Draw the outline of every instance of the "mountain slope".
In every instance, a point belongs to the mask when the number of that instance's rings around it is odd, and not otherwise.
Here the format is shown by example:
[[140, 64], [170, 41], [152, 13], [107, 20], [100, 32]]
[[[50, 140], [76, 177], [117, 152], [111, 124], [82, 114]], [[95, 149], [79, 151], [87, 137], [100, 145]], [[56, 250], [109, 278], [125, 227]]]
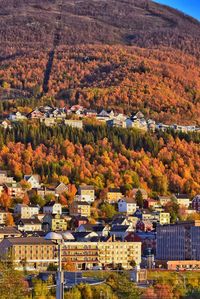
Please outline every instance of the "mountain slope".
[[33, 48], [44, 48], [51, 47], [55, 41], [55, 34], [58, 39], [60, 44], [89, 44], [93, 43], [114, 44], [136, 45], [144, 47], [157, 47], [161, 45], [173, 47], [186, 51], [191, 54], [199, 55], [200, 33], [200, 23], [192, 18], [185, 15], [171, 8], [146, 0], [41, 0], [0, 0], [0, 41], [2, 54], [11, 49], [11, 46], [18, 48], [28, 47]]

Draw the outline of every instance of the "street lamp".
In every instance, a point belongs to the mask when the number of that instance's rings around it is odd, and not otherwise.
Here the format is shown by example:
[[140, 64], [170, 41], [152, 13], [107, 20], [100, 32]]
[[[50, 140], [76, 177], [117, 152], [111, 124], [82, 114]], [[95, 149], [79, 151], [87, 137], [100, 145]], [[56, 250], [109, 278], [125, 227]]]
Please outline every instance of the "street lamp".
[[50, 240], [54, 242], [58, 245], [58, 267], [56, 283], [56, 299], [64, 299], [64, 280], [62, 268], [62, 251], [63, 239], [62, 235], [54, 232], [49, 232], [45, 237], [46, 240]]

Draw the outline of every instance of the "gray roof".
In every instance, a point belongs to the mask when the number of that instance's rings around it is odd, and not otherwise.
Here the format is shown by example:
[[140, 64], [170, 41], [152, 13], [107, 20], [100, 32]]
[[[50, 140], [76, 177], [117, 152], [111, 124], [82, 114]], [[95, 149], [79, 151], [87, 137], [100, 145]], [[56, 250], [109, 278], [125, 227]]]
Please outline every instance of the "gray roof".
[[11, 235], [16, 234], [22, 235], [20, 234], [22, 233], [18, 231], [16, 227], [10, 227], [12, 226], [8, 227], [0, 227], [0, 234], [10, 235], [11, 233]]

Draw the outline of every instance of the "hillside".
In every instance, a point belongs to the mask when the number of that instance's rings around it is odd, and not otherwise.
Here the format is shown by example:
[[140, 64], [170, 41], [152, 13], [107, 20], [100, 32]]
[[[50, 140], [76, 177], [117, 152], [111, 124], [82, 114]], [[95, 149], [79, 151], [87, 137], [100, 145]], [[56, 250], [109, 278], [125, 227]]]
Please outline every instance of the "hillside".
[[[71, 105], [79, 103], [85, 107], [99, 109], [113, 109], [119, 112], [130, 113], [139, 109], [144, 112], [146, 116], [150, 117], [158, 121], [162, 121], [166, 123], [199, 124], [200, 118], [200, 90], [199, 61], [192, 56], [184, 54], [180, 51], [167, 49], [153, 50], [127, 46], [114, 46], [86, 45], [84, 46], [59, 46], [54, 51], [54, 57], [48, 80], [48, 89], [46, 96], [55, 98], [58, 105], [60, 100], [64, 100], [67, 104]], [[35, 51], [9, 61], [4, 61], [0, 63], [0, 82], [3, 87], [1, 96], [10, 94], [10, 98], [17, 98], [11, 94], [18, 92], [24, 92], [30, 96], [35, 96], [39, 97], [43, 90], [44, 78], [49, 70], [48, 56], [48, 52], [42, 51]]]
[[183, 14], [171, 8], [146, 0], [35, 0], [0, 0], [0, 88], [0, 99], [14, 99], [33, 96], [39, 98], [45, 95], [59, 100], [63, 100], [68, 104], [80, 103], [87, 107], [101, 109], [102, 107], [125, 112], [132, 112], [140, 109], [148, 116], [167, 123], [175, 122], [185, 124], [199, 124], [200, 114], [200, 79], [199, 68], [200, 46], [200, 23], [194, 19]]
[[153, 47], [168, 46], [180, 49], [189, 53], [198, 55], [200, 51], [199, 43], [200, 41], [200, 26], [199, 22], [171, 8], [146, 0], [41, 0], [0, 0], [0, 40], [2, 55], [8, 52], [14, 52], [15, 49], [28, 48], [49, 48], [58, 43], [62, 45], [101, 43], [106, 44], [112, 44], [135, 45], [142, 47]]

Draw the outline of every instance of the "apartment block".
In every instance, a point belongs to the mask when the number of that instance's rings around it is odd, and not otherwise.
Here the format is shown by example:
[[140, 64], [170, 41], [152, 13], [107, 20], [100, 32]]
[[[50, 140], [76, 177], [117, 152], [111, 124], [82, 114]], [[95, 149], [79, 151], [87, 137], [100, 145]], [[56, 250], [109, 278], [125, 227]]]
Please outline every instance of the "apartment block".
[[16, 268], [22, 268], [24, 262], [27, 269], [46, 269], [50, 263], [57, 263], [57, 246], [52, 242], [41, 237], [20, 237], [18, 238], [12, 238], [4, 239], [0, 244], [0, 257], [6, 257], [11, 258]]
[[156, 256], [157, 260], [173, 261], [188, 260], [196, 260], [200, 259], [200, 220], [194, 220], [196, 221], [179, 222], [175, 224], [159, 226], [157, 228], [157, 254]]

